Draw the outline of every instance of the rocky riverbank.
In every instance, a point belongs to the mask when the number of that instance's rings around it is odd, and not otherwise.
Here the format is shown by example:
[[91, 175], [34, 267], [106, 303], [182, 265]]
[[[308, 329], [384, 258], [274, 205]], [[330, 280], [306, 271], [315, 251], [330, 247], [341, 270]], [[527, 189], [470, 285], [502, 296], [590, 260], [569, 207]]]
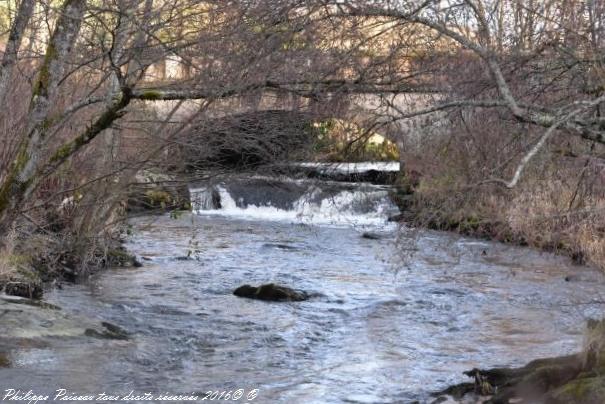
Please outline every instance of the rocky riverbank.
[[44, 302], [12, 296], [0, 295], [0, 317], [2, 321], [3, 331], [0, 337], [0, 367], [10, 367], [11, 359], [8, 353], [11, 349], [43, 342], [42, 338], [55, 337], [67, 338], [76, 337], [111, 339], [124, 340], [128, 339], [128, 334], [118, 326], [106, 322], [102, 322], [75, 315], [65, 313], [60, 307]]
[[[435, 394], [435, 404], [453, 399], [457, 402], [502, 404], [513, 403], [534, 403], [557, 404], [579, 403], [588, 404], [602, 404], [605, 400], [605, 321], [590, 320], [587, 329], [587, 342], [584, 351], [572, 355], [534, 360], [521, 368], [472, 369], [464, 373], [473, 381], [455, 385]], [[496, 220], [480, 219], [474, 216], [466, 217], [449, 213], [437, 204], [433, 205], [422, 195], [415, 194], [413, 187], [402, 186], [390, 195], [403, 213], [396, 220], [415, 226], [436, 230], [453, 232], [472, 237], [522, 246], [529, 246], [537, 249], [568, 256], [576, 264], [586, 264], [583, 252], [572, 247], [563, 240], [556, 242], [533, 243], [521, 233], [512, 228], [508, 223]], [[568, 282], [579, 275], [567, 275], [564, 280]], [[553, 238], [546, 235], [546, 239]]]
[[[53, 287], [62, 282], [75, 282], [82, 276], [80, 267], [81, 263], [80, 258], [73, 256], [68, 252], [64, 252], [52, 262], [36, 257], [21, 257], [20, 262], [16, 258], [8, 257], [14, 267], [4, 276], [0, 277], [0, 292], [8, 296], [20, 297], [28, 299], [38, 300], [43, 297], [44, 291], [47, 287]], [[114, 267], [120, 267], [125, 268], [142, 266], [135, 256], [129, 253], [119, 240], [112, 240], [110, 248], [96, 250], [98, 264], [93, 268], [87, 268], [86, 275], [101, 268]]]
[[473, 369], [464, 373], [473, 381], [452, 386], [436, 394], [435, 404], [447, 401], [449, 397], [462, 402], [475, 402], [495, 404], [522, 403], [566, 404], [576, 403], [591, 404], [602, 404], [605, 399], [605, 321], [590, 320], [587, 328], [586, 347], [583, 352], [566, 356], [535, 360], [521, 368]]

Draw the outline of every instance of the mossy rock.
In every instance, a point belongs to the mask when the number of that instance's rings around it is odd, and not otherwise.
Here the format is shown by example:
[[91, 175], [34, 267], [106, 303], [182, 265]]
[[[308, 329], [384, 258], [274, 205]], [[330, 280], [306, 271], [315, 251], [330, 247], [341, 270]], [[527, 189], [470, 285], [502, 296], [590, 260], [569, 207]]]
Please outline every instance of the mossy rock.
[[125, 249], [117, 248], [108, 250], [106, 254], [107, 261], [106, 262], [107, 266], [116, 267], [141, 267], [142, 265], [136, 258], [133, 254], [129, 254]]
[[442, 402], [442, 398], [449, 396], [459, 400], [466, 396], [468, 394], [474, 392], [476, 387], [474, 383], [463, 383], [451, 386], [439, 392], [433, 394], [434, 397], [439, 397], [432, 403]]
[[404, 190], [398, 188], [394, 191], [390, 192], [390, 198], [393, 203], [396, 204], [400, 211], [407, 211], [412, 206], [414, 202], [414, 198], [413, 194], [409, 193]]
[[15, 296], [22, 297], [30, 299], [41, 299], [43, 295], [43, 290], [41, 285], [34, 282], [15, 281], [13, 282], [6, 282], [4, 285], [4, 291], [7, 295], [11, 296]]
[[11, 363], [8, 354], [4, 353], [5, 352], [0, 352], [0, 368], [7, 368], [11, 366]]
[[507, 403], [512, 399], [518, 397], [529, 397], [533, 399], [541, 396], [550, 390], [558, 387], [577, 377], [582, 371], [582, 356], [578, 354], [535, 360], [520, 368], [497, 368], [485, 370], [475, 369], [464, 373], [468, 376], [474, 378], [475, 382], [469, 385], [474, 388], [470, 388], [468, 383], [452, 386], [445, 390], [436, 394], [436, 396], [458, 393], [457, 398], [461, 398], [460, 394], [465, 395], [472, 392], [481, 395], [489, 395], [494, 394], [488, 403]]
[[167, 191], [159, 190], [150, 190], [145, 193], [145, 195], [152, 206], [167, 206], [173, 203], [173, 199], [171, 195]]
[[579, 378], [569, 382], [549, 393], [544, 401], [550, 404], [578, 403], [589, 404], [603, 404], [605, 401], [605, 375], [586, 378]]
[[584, 370], [605, 369], [605, 320], [598, 320], [590, 319], [587, 324], [586, 345], [584, 355]]
[[605, 320], [590, 320], [588, 323], [585, 350], [581, 353], [558, 357], [534, 360], [521, 368], [498, 368], [486, 370], [475, 369], [463, 373], [475, 379], [475, 384], [465, 383], [450, 387], [442, 392], [438, 393], [434, 396], [451, 395], [458, 393], [456, 398], [461, 398], [472, 392], [483, 395], [487, 395], [482, 387], [487, 384], [494, 393], [486, 403], [510, 403], [513, 399], [519, 402], [554, 404], [580, 403], [589, 404], [605, 404]]
[[191, 210], [191, 200], [189, 190], [187, 184], [170, 175], [151, 172], [152, 171], [143, 171], [136, 176], [136, 183], [131, 186], [128, 201], [128, 212], [145, 212], [149, 211], [163, 213], [161, 212], [176, 210]]
[[20, 267], [26, 266], [24, 267], [26, 267], [31, 265], [32, 261], [32, 257], [28, 255], [20, 254], [8, 254], [8, 255], [4, 257], [4, 259], [9, 266]]

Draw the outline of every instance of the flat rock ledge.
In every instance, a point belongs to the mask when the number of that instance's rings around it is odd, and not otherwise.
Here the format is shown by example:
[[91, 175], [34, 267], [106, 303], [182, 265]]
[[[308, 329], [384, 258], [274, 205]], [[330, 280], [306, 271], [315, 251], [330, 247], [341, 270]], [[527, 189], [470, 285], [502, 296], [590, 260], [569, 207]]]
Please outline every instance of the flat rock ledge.
[[308, 299], [309, 295], [304, 292], [295, 290], [291, 288], [270, 283], [271, 284], [265, 284], [257, 287], [246, 285], [241, 286], [234, 290], [233, 295], [240, 297], [268, 301], [278, 302], [285, 301], [303, 301]]
[[116, 325], [66, 313], [59, 307], [42, 301], [4, 295], [0, 295], [0, 312], [2, 319], [3, 330], [0, 340], [8, 343], [12, 341], [37, 339], [51, 337], [87, 337], [120, 340], [131, 339], [126, 331]]

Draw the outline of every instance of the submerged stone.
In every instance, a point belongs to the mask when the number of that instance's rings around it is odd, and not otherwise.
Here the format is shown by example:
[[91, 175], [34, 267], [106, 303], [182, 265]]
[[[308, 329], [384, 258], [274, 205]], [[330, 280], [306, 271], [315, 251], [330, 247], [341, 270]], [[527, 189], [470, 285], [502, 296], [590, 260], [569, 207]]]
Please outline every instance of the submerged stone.
[[44, 309], [57, 310], [61, 310], [61, 307], [39, 300], [34, 300], [26, 298], [22, 299], [8, 298], [3, 298], [4, 301], [12, 304], [25, 305]]
[[291, 245], [279, 243], [266, 243], [262, 245], [264, 246], [262, 247], [270, 248], [274, 248], [284, 250], [296, 250], [300, 249], [296, 247]]
[[2, 319], [2, 337], [7, 341], [19, 341], [19, 344], [28, 344], [32, 341], [38, 341], [42, 338], [49, 337], [80, 337], [85, 334], [87, 329], [95, 330], [101, 334], [120, 336], [116, 329], [111, 329], [95, 320], [80, 316], [67, 313], [58, 307], [48, 303], [29, 300], [18, 297], [0, 296], [0, 311]]
[[271, 283], [272, 284], [267, 284], [256, 287], [248, 285], [243, 285], [236, 289], [233, 293], [235, 296], [248, 298], [267, 301], [303, 301], [308, 299], [308, 293], [297, 291], [293, 289]]
[[105, 329], [100, 331], [95, 329], [89, 328], [85, 330], [84, 334], [90, 337], [102, 339], [127, 340], [129, 339], [129, 334], [125, 330], [118, 326], [107, 322], [102, 322], [101, 324]]

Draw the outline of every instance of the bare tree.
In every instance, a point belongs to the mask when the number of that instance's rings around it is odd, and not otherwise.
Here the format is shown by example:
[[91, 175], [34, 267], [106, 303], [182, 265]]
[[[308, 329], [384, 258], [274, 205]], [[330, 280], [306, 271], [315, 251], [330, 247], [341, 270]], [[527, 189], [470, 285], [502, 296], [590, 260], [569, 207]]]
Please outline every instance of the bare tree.
[[[468, 87], [443, 71], [439, 66], [434, 66], [431, 82], [445, 82], [443, 95], [439, 102], [423, 110], [402, 113], [394, 119], [408, 119], [412, 117], [455, 108], [493, 108], [505, 110], [519, 122], [546, 128], [542, 136], [520, 161], [510, 180], [496, 180], [509, 187], [514, 187], [527, 164], [553, 134], [560, 131], [598, 143], [605, 143], [600, 108], [603, 101], [601, 68], [602, 42], [601, 38], [602, 24], [595, 19], [602, 6], [599, 2], [527, 2], [466, 0], [459, 2], [455, 1], [391, 2], [384, 5], [361, 1], [351, 1], [326, 3], [326, 7], [334, 18], [348, 19], [352, 18], [387, 19], [393, 23], [391, 31], [420, 26], [432, 31], [436, 37], [421, 46], [427, 49], [441, 41], [442, 49], [432, 53], [450, 54], [449, 58], [465, 58], [473, 64], [473, 56], [480, 61], [488, 76], [481, 91], [466, 99], [462, 93]], [[442, 57], [437, 63], [445, 64]]]
[[[281, 109], [296, 109], [317, 120], [336, 117], [352, 121], [362, 128], [357, 143], [379, 130], [403, 146], [406, 133], [418, 132], [420, 127], [447, 136], [446, 126], [465, 133], [475, 121], [490, 119], [504, 133], [492, 141], [508, 151], [489, 161], [490, 169], [475, 170], [474, 183], [493, 182], [514, 188], [531, 162], [545, 146], [562, 137], [604, 145], [602, 109], [603, 97], [603, 2], [509, 0], [413, 1], [311, 0], [257, 1], [67, 0], [56, 7], [54, 2], [36, 14], [33, 1], [22, 0], [12, 21], [0, 71], [0, 96], [8, 104], [20, 105], [14, 112], [0, 111], [0, 123], [11, 130], [4, 134], [0, 170], [0, 228], [5, 231], [19, 221], [47, 229], [45, 215], [68, 196], [81, 203], [72, 226], [95, 237], [103, 232], [124, 198], [123, 194], [137, 171], [152, 164], [170, 164], [166, 148], [189, 144], [188, 136], [198, 128], [212, 126], [212, 120], [282, 103]], [[487, 145], [479, 145], [479, 157]]]

